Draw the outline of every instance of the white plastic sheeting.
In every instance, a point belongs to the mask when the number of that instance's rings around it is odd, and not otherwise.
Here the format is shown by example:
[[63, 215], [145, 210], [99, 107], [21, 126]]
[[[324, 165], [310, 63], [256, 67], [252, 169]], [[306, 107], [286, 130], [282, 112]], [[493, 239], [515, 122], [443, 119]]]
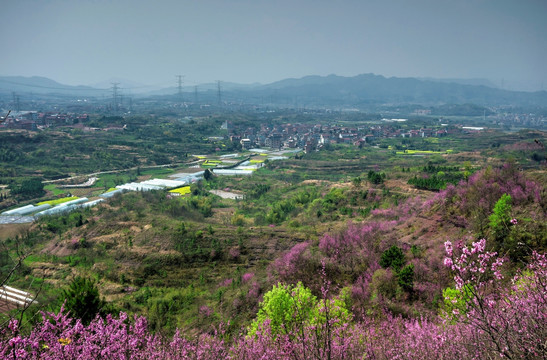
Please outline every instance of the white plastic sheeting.
[[155, 185], [148, 185], [141, 183], [136, 183], [132, 182], [134, 183], [129, 183], [121, 185], [116, 186], [117, 189], [120, 189], [132, 191], [144, 191], [159, 190], [163, 189], [163, 187]]
[[252, 170], [248, 170], [228, 169], [212, 169], [213, 173], [217, 175], [237, 175], [248, 176], [252, 175], [254, 171]]
[[172, 180], [162, 179], [150, 179], [140, 183], [143, 184], [148, 185], [159, 186], [170, 189], [175, 188], [186, 185], [183, 181]]
[[78, 207], [82, 207], [85, 208], [94, 206], [99, 203], [105, 201], [104, 199], [98, 199], [96, 200], [91, 201], [81, 204], [79, 204]]
[[50, 204], [44, 204], [42, 205], [37, 206], [31, 205], [29, 205], [15, 209], [8, 211], [2, 213], [2, 215], [13, 215], [15, 216], [20, 215], [18, 216], [28, 215], [37, 212], [45, 210], [52, 207], [51, 206]]
[[0, 215], [0, 224], [16, 224], [31, 223], [36, 219], [32, 216], [27, 216], [7, 215]]
[[8, 211], [2, 212], [2, 215], [19, 215], [26, 210], [34, 208], [34, 205], [27, 205], [22, 207], [14, 209]]
[[123, 193], [124, 190], [122, 189], [118, 189], [116, 190], [111, 191], [98, 195], [102, 198], [108, 198], [112, 197], [117, 194], [122, 193]]
[[83, 203], [88, 201], [89, 200], [87, 197], [83, 197], [81, 198], [80, 198], [62, 203], [56, 206], [55, 208], [60, 207], [69, 206]]

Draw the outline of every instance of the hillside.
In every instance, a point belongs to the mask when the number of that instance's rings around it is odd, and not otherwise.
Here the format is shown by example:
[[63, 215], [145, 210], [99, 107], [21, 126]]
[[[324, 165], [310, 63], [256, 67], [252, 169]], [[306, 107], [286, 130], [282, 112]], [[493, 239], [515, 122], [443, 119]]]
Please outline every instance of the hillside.
[[[547, 305], [539, 293], [546, 269], [543, 254], [547, 246], [547, 180], [543, 160], [545, 133], [537, 131], [493, 132], [460, 134], [430, 140], [389, 138], [379, 140], [377, 147], [336, 144], [317, 152], [293, 153], [290, 158], [265, 162], [265, 155], [255, 154], [253, 160], [267, 164], [248, 177], [213, 176], [191, 185], [189, 195], [177, 197], [163, 190], [122, 193], [96, 207], [77, 210], [64, 215], [42, 217], [16, 236], [6, 235], [1, 242], [9, 256], [1, 258], [2, 275], [15, 269], [7, 284], [39, 294], [37, 303], [20, 315], [21, 322], [0, 330], [0, 355], [27, 352], [33, 358], [54, 358], [64, 353], [85, 358], [100, 348], [102, 359], [122, 350], [128, 357], [217, 358], [309, 358], [303, 354], [317, 354], [316, 358], [370, 358], [450, 359], [518, 357], [541, 358], [546, 330], [541, 320], [547, 316]], [[202, 124], [150, 123], [143, 125], [149, 136], [135, 124], [132, 132], [109, 135], [124, 141], [123, 154], [111, 158], [113, 166], [142, 142], [146, 145], [159, 130], [174, 136], [164, 148], [148, 145], [160, 154], [176, 148], [176, 136], [218, 120], [204, 119]], [[184, 170], [190, 164], [179, 164], [176, 168], [128, 170], [124, 173], [99, 175], [102, 188], [109, 181], [139, 181]], [[53, 135], [59, 150], [82, 134], [68, 132], [41, 135], [40, 142]], [[203, 157], [201, 167], [213, 166], [218, 156], [195, 135], [195, 149], [211, 152]], [[90, 286], [97, 295], [86, 302], [77, 303], [78, 286]], [[38, 310], [52, 311], [54, 327], [48, 328], [35, 316]], [[244, 195], [244, 200], [224, 199], [212, 194], [209, 190], [222, 190]], [[85, 151], [103, 146], [102, 133], [95, 142], [85, 137]], [[137, 153], [144, 165], [155, 154]], [[48, 187], [46, 198], [62, 189], [58, 187]], [[72, 172], [86, 165], [70, 162]], [[92, 195], [101, 188], [78, 189]], [[80, 318], [83, 324], [75, 326], [70, 317]], [[14, 143], [33, 141], [21, 135]], [[92, 320], [96, 313], [108, 320]], [[491, 338], [493, 332], [507, 335]], [[77, 279], [90, 279], [87, 285]]]

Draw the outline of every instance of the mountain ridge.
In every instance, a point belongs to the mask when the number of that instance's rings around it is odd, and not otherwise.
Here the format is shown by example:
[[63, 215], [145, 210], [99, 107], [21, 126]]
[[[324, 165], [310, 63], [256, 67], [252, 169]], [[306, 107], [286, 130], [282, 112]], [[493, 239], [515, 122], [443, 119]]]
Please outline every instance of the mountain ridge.
[[[426, 105], [474, 103], [489, 106], [511, 105], [516, 106], [547, 106], [547, 91], [528, 92], [524, 91], [514, 91], [490, 87], [484, 84], [474, 85], [460, 79], [423, 79], [411, 77], [387, 77], [370, 73], [348, 77], [331, 74], [326, 76], [310, 75], [299, 78], [289, 78], [266, 84], [241, 84], [228, 82], [220, 83], [224, 98], [228, 100], [235, 99], [251, 103], [260, 103], [267, 97], [272, 103], [276, 99], [282, 99], [286, 103], [296, 102], [311, 106], [325, 106], [342, 105], [361, 106], [365, 104], [421, 104]], [[0, 93], [22, 92], [40, 94], [57, 93], [66, 95], [74, 92], [79, 95], [100, 95], [111, 90], [81, 85], [77, 86], [65, 85], [44, 77], [0, 76]], [[175, 86], [138, 94], [141, 96], [175, 95], [178, 90]], [[199, 92], [216, 92], [216, 84], [209, 83], [197, 85]], [[187, 86], [183, 88], [183, 93], [192, 93], [195, 88]]]

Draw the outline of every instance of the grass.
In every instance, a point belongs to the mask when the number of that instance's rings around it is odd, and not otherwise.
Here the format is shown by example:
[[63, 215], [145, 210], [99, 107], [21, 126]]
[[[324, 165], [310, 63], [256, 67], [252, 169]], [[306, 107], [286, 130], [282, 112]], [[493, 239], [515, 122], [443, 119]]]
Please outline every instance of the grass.
[[42, 256], [44, 255], [31, 254], [24, 259], [24, 264], [28, 266], [29, 265], [33, 263], [38, 262], [47, 261], [48, 259], [49, 258]]
[[72, 197], [68, 197], [57, 199], [52, 200], [44, 201], [37, 203], [38, 207], [40, 205], [48, 204], [52, 206], [58, 205], [69, 201], [78, 199], [78, 197], [74, 196], [70, 196]]
[[64, 189], [60, 189], [54, 184], [49, 184], [44, 186], [44, 189], [53, 193], [53, 195], [57, 196], [58, 195], [63, 194], [67, 192], [68, 191]]
[[141, 175], [166, 175], [174, 173], [174, 169], [163, 167], [164, 168], [159, 168], [141, 169], [140, 171]]

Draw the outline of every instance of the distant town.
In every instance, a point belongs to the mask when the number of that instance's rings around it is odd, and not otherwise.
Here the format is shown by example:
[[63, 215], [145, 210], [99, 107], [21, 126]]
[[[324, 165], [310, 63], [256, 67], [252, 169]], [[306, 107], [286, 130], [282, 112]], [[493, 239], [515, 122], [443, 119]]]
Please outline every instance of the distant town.
[[[243, 150], [258, 147], [266, 147], [275, 149], [290, 148], [301, 148], [307, 153], [320, 149], [331, 144], [352, 144], [358, 147], [362, 147], [366, 145], [374, 145], [379, 138], [394, 138], [398, 137], [413, 138], [443, 137], [452, 134], [467, 132], [476, 132], [484, 129], [480, 127], [469, 127], [457, 125], [440, 124], [438, 128], [420, 128], [408, 130], [403, 130], [389, 124], [395, 122], [399, 123], [408, 121], [405, 119], [381, 119], [387, 124], [369, 126], [349, 127], [334, 125], [310, 124], [302, 124], [298, 123], [269, 126], [262, 124], [259, 130], [251, 127], [243, 128], [235, 126], [229, 120], [223, 123], [222, 128], [227, 130], [231, 141], [240, 143]], [[210, 140], [219, 140], [213, 136]]]

